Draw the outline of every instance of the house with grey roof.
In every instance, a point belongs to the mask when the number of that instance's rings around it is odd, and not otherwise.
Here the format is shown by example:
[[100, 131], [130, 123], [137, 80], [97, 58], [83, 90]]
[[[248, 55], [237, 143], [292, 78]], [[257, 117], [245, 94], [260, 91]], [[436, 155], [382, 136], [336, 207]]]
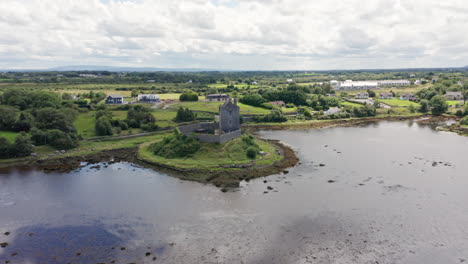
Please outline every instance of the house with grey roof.
[[379, 98], [382, 99], [393, 99], [393, 94], [389, 92], [382, 92], [384, 93], [380, 93]]
[[450, 92], [446, 92], [446, 94], [444, 95], [447, 100], [462, 100], [464, 99], [462, 93], [460, 92], [452, 92], [448, 91]]
[[108, 95], [105, 100], [106, 104], [123, 104], [123, 96], [121, 95]]

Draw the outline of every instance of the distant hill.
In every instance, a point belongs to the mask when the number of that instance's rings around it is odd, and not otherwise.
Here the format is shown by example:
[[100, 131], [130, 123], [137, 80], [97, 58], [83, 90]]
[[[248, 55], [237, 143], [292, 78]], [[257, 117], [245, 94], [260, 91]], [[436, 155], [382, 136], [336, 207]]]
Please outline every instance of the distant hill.
[[118, 67], [106, 66], [84, 65], [73, 65], [69, 66], [64, 66], [46, 69], [45, 71], [98, 71], [121, 72], [153, 72], [157, 71], [174, 72], [190, 72], [211, 71], [226, 71], [224, 70], [213, 69], [191, 68], [165, 68], [143, 67]]

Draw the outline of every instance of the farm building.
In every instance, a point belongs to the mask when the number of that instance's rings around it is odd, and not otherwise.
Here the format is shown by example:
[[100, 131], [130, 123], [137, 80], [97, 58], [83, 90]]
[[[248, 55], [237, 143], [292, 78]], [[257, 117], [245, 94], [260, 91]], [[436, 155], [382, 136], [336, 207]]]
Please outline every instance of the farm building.
[[228, 101], [229, 97], [229, 95], [225, 94], [210, 94], [206, 96], [206, 100], [210, 102], [215, 101]]
[[158, 95], [154, 94], [139, 94], [137, 100], [138, 102], [142, 102], [151, 103], [160, 102], [160, 97]]

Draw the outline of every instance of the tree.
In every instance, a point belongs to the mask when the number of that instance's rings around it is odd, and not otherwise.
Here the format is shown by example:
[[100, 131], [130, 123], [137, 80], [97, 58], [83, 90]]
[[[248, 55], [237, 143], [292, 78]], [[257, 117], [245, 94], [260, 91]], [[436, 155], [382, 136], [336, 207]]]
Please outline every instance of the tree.
[[175, 128], [172, 135], [167, 136], [161, 141], [153, 144], [148, 147], [155, 155], [170, 159], [175, 158], [181, 158], [190, 156], [197, 152], [200, 148], [200, 142], [194, 138], [183, 135], [178, 128]]
[[448, 105], [444, 96], [440, 95], [435, 95], [430, 101], [430, 103], [432, 107], [432, 114], [438, 115], [441, 114], [445, 113], [448, 109]]
[[100, 118], [96, 120], [95, 127], [95, 131], [98, 136], [102, 136], [113, 135], [113, 131], [112, 126], [110, 122], [107, 118]]
[[13, 130], [14, 125], [18, 111], [15, 107], [0, 105], [0, 130], [5, 130], [9, 131]]
[[378, 100], [374, 100], [373, 105], [375, 108], [380, 108], [381, 106], [380, 101]]
[[10, 158], [12, 145], [11, 144], [6, 138], [2, 137], [0, 137], [0, 158], [3, 159]]
[[56, 109], [52, 108], [45, 108], [39, 109], [36, 113], [36, 124], [37, 128], [42, 129], [57, 129], [66, 132], [75, 132], [71, 118], [68, 114], [61, 110]]
[[367, 91], [369, 95], [369, 97], [373, 97], [372, 98], [376, 96], [376, 94], [373, 90], [369, 90], [369, 88]]
[[253, 106], [259, 106], [257, 107], [263, 106], [261, 105], [267, 101], [260, 95], [258, 94], [248, 94], [244, 96], [240, 99], [240, 101], [241, 103]]
[[179, 97], [179, 100], [182, 101], [198, 101], [198, 95], [196, 93], [192, 92], [186, 92], [182, 93]]
[[131, 97], [137, 97], [139, 93], [137, 90], [132, 90], [131, 93]]
[[177, 122], [188, 122], [196, 120], [196, 114], [191, 111], [190, 109], [186, 108], [180, 107], [177, 112], [177, 114], [175, 120]]
[[18, 132], [24, 131], [27, 132], [32, 128], [32, 117], [29, 115], [25, 113], [21, 113], [18, 118], [15, 122], [13, 126], [14, 130]]
[[133, 128], [140, 128], [142, 124], [146, 124], [155, 122], [156, 120], [152, 114], [150, 109], [148, 107], [140, 105], [137, 105], [128, 110], [127, 115], [127, 120], [128, 126], [132, 127]]
[[250, 148], [249, 146], [246, 152], [246, 156], [251, 159], [255, 159], [258, 151], [258, 149], [252, 146]]
[[16, 138], [14, 143], [12, 147], [12, 151], [15, 153], [11, 156], [19, 157], [30, 156], [33, 151], [33, 147], [31, 143], [30, 137], [28, 136], [23, 132], [16, 137]]
[[422, 113], [427, 113], [429, 109], [429, 101], [427, 99], [423, 99], [418, 103], [420, 104], [419, 111]]

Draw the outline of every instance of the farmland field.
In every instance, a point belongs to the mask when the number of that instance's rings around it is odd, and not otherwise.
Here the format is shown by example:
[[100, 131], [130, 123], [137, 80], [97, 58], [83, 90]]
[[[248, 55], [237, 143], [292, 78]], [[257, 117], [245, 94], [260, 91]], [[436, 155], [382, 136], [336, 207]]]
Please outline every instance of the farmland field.
[[382, 99], [378, 100], [385, 104], [395, 107], [400, 107], [419, 106], [419, 104], [418, 103], [407, 100], [393, 99]]
[[7, 131], [0, 131], [0, 137], [3, 137], [7, 139], [8, 141], [13, 142], [14, 142], [16, 137], [19, 133], [15, 132]]
[[[197, 102], [182, 102], [173, 105], [169, 108], [176, 109], [180, 106], [187, 107], [192, 110], [199, 111], [204, 111], [216, 113], [219, 111], [219, 106], [225, 102], [205, 102], [199, 101]], [[270, 113], [271, 110], [263, 108], [246, 105], [238, 102], [240, 109], [241, 114], [261, 115]], [[297, 109], [293, 108], [282, 108], [283, 112], [288, 113], [294, 112]]]

